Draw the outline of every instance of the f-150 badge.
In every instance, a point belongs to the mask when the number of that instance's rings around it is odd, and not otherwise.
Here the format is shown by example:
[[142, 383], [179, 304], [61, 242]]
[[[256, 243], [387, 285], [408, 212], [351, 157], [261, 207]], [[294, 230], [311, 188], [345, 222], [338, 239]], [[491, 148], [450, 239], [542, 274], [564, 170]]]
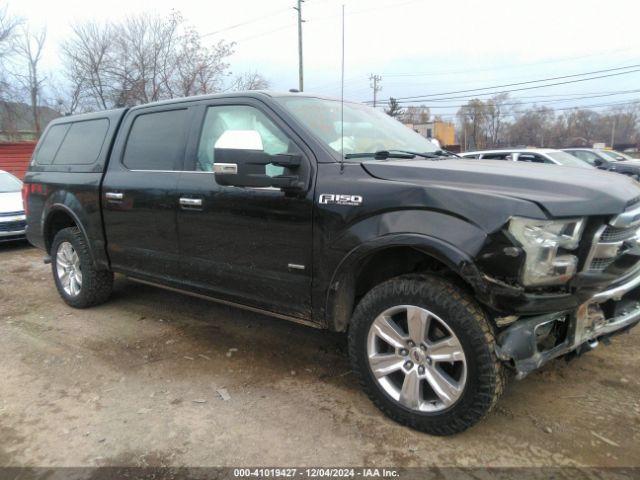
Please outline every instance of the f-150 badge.
[[337, 194], [325, 194], [327, 193], [319, 195], [319, 204], [329, 204], [349, 206], [360, 206], [363, 201], [363, 197], [359, 195]]

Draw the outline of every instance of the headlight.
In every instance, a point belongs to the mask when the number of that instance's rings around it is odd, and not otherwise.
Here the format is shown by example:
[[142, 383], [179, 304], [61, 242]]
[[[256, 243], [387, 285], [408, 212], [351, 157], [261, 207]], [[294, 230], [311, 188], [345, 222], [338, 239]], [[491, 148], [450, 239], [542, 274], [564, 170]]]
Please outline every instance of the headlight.
[[513, 217], [509, 225], [509, 232], [519, 243], [526, 254], [526, 258], [521, 280], [524, 286], [534, 286], [555, 285], [565, 283], [576, 274], [578, 259], [575, 255], [567, 254], [558, 254], [559, 249], [571, 251], [577, 249], [585, 224], [584, 219], [554, 220], [550, 221]]

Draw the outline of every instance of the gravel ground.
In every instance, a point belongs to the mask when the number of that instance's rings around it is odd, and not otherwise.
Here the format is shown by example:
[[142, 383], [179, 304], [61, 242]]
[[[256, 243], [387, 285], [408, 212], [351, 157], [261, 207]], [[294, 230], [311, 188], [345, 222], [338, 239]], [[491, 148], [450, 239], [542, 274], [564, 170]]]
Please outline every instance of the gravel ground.
[[431, 437], [400, 426], [384, 417], [361, 392], [348, 368], [345, 337], [183, 296], [118, 278], [111, 302], [89, 310], [73, 310], [59, 299], [41, 252], [23, 244], [0, 247], [0, 466], [307, 466], [569, 466], [623, 467], [640, 466], [640, 328], [570, 363], [555, 361], [522, 381], [511, 382], [497, 409], [473, 429], [452, 438]]

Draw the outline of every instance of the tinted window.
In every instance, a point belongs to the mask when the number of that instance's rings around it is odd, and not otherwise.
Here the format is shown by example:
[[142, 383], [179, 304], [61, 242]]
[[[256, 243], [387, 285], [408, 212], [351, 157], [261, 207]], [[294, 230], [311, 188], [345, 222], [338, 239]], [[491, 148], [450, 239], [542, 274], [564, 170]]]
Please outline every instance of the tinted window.
[[58, 124], [49, 128], [38, 150], [35, 158], [37, 163], [43, 165], [51, 164], [71, 124]]
[[69, 129], [54, 159], [54, 164], [91, 164], [96, 161], [104, 143], [109, 125], [107, 118], [73, 123]]
[[128, 168], [134, 170], [178, 170], [182, 168], [185, 147], [187, 126], [187, 109], [166, 111], [143, 114], [136, 117], [129, 134], [123, 158], [123, 164]]
[[519, 155], [518, 156], [518, 161], [524, 162], [537, 163], [552, 163], [551, 161], [540, 156], [532, 154], [521, 154]]
[[[203, 127], [197, 154], [196, 169], [202, 171], [212, 171], [215, 162], [214, 151], [217, 140], [228, 130], [248, 130], [257, 131], [260, 136], [265, 152], [272, 155], [291, 153], [300, 153], [297, 148], [277, 126], [258, 109], [248, 106], [219, 106], [208, 108]], [[282, 175], [284, 168], [272, 165], [267, 165], [266, 174], [272, 176]]]
[[593, 165], [598, 158], [599, 160], [599, 157], [593, 153], [588, 151], [570, 151], [568, 153], [576, 157]]
[[482, 155], [482, 159], [501, 160], [511, 160], [513, 156], [509, 153], [497, 153], [495, 154], [484, 154]]

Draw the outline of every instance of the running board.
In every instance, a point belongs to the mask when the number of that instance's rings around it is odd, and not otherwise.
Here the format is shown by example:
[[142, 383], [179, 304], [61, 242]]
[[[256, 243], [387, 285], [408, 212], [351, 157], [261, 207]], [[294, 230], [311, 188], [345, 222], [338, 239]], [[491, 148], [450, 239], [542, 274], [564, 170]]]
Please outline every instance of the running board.
[[171, 291], [229, 306], [281, 319], [318, 329], [323, 329], [320, 325], [314, 322], [283, 314], [280, 314], [266, 310], [237, 303], [185, 290], [160, 284], [126, 275], [125, 276], [126, 278], [135, 282], [152, 286]]

